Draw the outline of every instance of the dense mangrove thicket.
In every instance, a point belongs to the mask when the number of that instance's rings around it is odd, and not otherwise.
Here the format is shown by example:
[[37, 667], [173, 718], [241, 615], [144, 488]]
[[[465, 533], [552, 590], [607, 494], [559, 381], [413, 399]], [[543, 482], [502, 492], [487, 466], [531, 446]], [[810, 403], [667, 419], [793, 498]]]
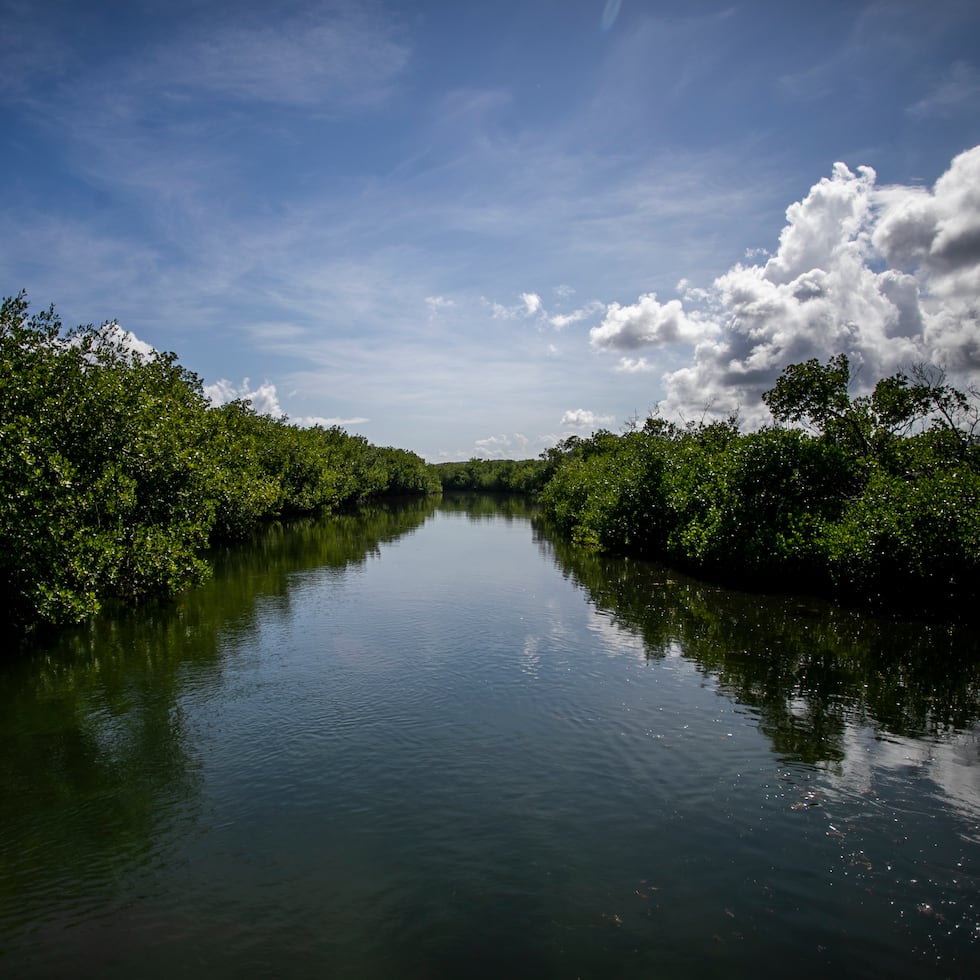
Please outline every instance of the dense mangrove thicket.
[[980, 449], [976, 392], [965, 393], [945, 384], [942, 374], [922, 367], [881, 380], [869, 397], [849, 397], [850, 367], [841, 354], [824, 365], [815, 360], [789, 366], [765, 398], [776, 425], [748, 434], [740, 433], [736, 420], [679, 427], [656, 417], [620, 436], [601, 430], [587, 439], [568, 438], [548, 453], [552, 474], [540, 497], [547, 514], [574, 541], [601, 549], [655, 556], [730, 580], [794, 589], [820, 589], [879, 607], [900, 606], [905, 611], [976, 617], [980, 590]]
[[734, 420], [680, 427], [655, 417], [619, 436], [603, 430], [586, 439], [569, 437], [537, 460], [476, 460], [430, 466], [410, 451], [377, 447], [338, 428], [301, 428], [256, 412], [246, 400], [215, 407], [205, 398], [200, 380], [168, 353], [141, 354], [115, 324], [66, 330], [52, 308], [32, 315], [22, 293], [0, 306], [0, 606], [9, 627], [80, 622], [110, 598], [133, 602], [172, 594], [207, 575], [206, 548], [245, 536], [268, 519], [327, 510], [387, 494], [422, 494], [442, 489], [538, 493], [550, 520], [573, 541], [599, 549], [653, 556], [722, 577], [799, 589], [831, 590], [869, 603], [976, 616], [980, 594], [980, 416], [976, 391], [963, 393], [925, 367], [881, 380], [869, 397], [850, 398], [847, 357], [790, 365], [764, 398], [776, 424], [744, 435]]
[[40, 623], [78, 622], [95, 612], [108, 597], [131, 601], [170, 595], [207, 574], [203, 550], [217, 542], [243, 536], [264, 521], [286, 515], [309, 513], [385, 494], [424, 493], [439, 489], [437, 480], [422, 458], [404, 450], [376, 447], [337, 428], [298, 428], [281, 419], [258, 415], [245, 400], [213, 408], [204, 395], [200, 379], [179, 365], [173, 353], [139, 354], [117, 326], [65, 328], [52, 308], [30, 316], [25, 294], [3, 300], [0, 317], [0, 601], [7, 625], [22, 629]]
[[464, 462], [447, 462], [432, 465], [443, 489], [447, 491], [479, 491], [484, 492], [534, 494], [542, 489], [551, 470], [548, 464], [542, 459], [511, 460], [507, 459], [490, 460], [474, 458]]

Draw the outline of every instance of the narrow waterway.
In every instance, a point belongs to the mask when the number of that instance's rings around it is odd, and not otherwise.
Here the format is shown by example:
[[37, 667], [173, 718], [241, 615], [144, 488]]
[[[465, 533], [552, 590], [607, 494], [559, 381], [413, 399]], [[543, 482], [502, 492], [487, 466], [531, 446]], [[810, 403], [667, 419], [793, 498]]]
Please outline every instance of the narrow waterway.
[[980, 644], [977, 633], [876, 620], [815, 601], [741, 594], [685, 578], [657, 565], [586, 555], [552, 539], [526, 502], [483, 497], [373, 506], [353, 514], [270, 529], [252, 543], [215, 555], [215, 579], [170, 607], [106, 617], [0, 666], [0, 975], [14, 977], [685, 977], [973, 977], [980, 967]]

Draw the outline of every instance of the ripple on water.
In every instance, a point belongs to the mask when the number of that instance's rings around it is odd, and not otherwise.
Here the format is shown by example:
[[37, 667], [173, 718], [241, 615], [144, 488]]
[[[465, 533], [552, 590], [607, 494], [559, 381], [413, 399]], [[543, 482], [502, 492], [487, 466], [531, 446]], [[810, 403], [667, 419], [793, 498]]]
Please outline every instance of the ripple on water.
[[[206, 654], [164, 677], [156, 706], [141, 675], [76, 708], [64, 744], [99, 765], [48, 787], [70, 803], [6, 828], [24, 914], [5, 912], [4, 936], [43, 949], [36, 976], [71, 962], [77, 974], [127, 976], [148, 963], [162, 975], [186, 973], [372, 976], [620, 976], [689, 975], [692, 949], [705, 975], [757, 976], [760, 962], [792, 963], [794, 976], [919, 975], [943, 954], [953, 975], [977, 942], [958, 939], [976, 925], [976, 758], [958, 735], [946, 744], [911, 738], [879, 740], [848, 712], [830, 712], [832, 731], [819, 733], [794, 680], [770, 696], [766, 671], [712, 654], [710, 670], [688, 655], [684, 635], [703, 639], [722, 594], [710, 590], [690, 625], [683, 610], [647, 631], [661, 646], [650, 651], [632, 612], [598, 611], [585, 587], [569, 581], [555, 554], [535, 548], [528, 525], [494, 523], [439, 520], [350, 569], [297, 569], [283, 595], [265, 598], [218, 632]], [[633, 565], [622, 565], [614, 591], [621, 595]], [[32, 786], [33, 772], [21, 766], [18, 786]]]

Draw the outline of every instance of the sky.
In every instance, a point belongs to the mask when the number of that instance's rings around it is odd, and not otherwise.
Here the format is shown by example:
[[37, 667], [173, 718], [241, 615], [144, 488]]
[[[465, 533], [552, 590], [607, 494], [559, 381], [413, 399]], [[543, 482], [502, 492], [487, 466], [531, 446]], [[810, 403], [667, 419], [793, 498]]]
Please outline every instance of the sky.
[[0, 0], [0, 294], [26, 292], [35, 311], [53, 303], [67, 325], [115, 321], [141, 344], [176, 353], [214, 402], [249, 396], [255, 408], [303, 425], [338, 425], [379, 445], [411, 449], [431, 461], [536, 456], [560, 439], [604, 428], [617, 432], [655, 412], [679, 424], [738, 414], [746, 430], [771, 421], [760, 398], [787, 364], [846, 352], [855, 370], [855, 394], [895, 371], [932, 363], [960, 386], [980, 381], [980, 8], [973, 0], [806, 2], [679, 0], [165, 0]]

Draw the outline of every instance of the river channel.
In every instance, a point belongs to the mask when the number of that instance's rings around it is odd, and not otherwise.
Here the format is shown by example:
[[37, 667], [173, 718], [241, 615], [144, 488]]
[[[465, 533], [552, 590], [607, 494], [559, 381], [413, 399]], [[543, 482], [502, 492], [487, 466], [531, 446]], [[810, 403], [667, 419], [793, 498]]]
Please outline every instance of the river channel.
[[808, 598], [752, 596], [687, 578], [658, 565], [586, 554], [554, 538], [522, 499], [444, 498], [369, 506], [355, 513], [271, 527], [247, 544], [214, 554], [214, 579], [169, 606], [105, 616], [0, 664], [0, 975], [5, 977], [660, 978], [975, 977], [980, 967], [980, 636], [968, 630], [876, 619]]

